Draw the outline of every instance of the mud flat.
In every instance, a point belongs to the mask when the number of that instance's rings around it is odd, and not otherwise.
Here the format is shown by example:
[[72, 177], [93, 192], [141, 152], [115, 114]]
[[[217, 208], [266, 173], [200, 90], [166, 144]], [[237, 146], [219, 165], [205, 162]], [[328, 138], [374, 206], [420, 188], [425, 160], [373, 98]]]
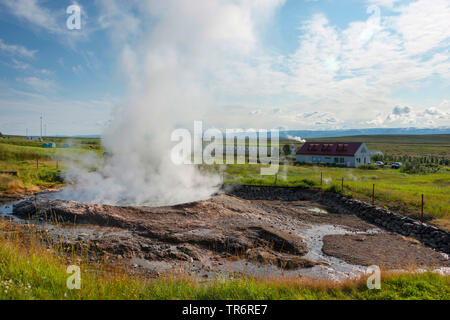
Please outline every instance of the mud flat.
[[260, 276], [292, 276], [337, 279], [357, 276], [364, 273], [367, 265], [374, 264], [389, 268], [416, 266], [424, 268], [438, 268], [450, 266], [448, 256], [404, 237], [387, 232], [351, 213], [339, 213], [322, 204], [309, 195], [293, 195], [289, 198], [276, 197], [276, 191], [266, 200], [257, 191], [253, 197], [227, 191], [208, 200], [166, 207], [121, 207], [56, 200], [44, 195], [14, 204], [12, 211], [3, 214], [16, 217], [20, 222], [39, 222], [52, 235], [69, 244], [82, 245], [88, 243], [93, 252], [104, 253], [133, 267], [136, 271], [152, 276], [177, 272], [205, 277], [238, 273]]

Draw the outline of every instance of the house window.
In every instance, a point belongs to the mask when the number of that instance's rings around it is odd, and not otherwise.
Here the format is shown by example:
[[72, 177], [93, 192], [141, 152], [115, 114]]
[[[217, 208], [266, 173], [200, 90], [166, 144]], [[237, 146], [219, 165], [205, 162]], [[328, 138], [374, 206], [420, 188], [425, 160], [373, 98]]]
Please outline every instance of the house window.
[[345, 162], [344, 158], [340, 158], [340, 163], [344, 163]]
[[334, 162], [337, 163], [339, 163], [339, 158], [334, 158]]

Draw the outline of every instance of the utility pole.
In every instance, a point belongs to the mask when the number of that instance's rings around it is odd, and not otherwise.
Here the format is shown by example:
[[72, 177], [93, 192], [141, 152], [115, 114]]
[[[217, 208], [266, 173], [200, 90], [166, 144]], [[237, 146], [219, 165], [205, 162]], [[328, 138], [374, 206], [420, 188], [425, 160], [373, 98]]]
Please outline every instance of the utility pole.
[[43, 134], [43, 118], [41, 113], [40, 120], [40, 137], [42, 140]]

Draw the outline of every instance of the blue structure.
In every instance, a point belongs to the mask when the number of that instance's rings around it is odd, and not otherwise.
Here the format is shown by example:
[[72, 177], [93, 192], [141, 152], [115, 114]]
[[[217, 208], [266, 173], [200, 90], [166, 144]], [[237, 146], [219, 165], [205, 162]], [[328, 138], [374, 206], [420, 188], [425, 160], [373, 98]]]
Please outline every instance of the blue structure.
[[56, 148], [56, 144], [52, 142], [50, 143], [42, 143], [42, 148]]

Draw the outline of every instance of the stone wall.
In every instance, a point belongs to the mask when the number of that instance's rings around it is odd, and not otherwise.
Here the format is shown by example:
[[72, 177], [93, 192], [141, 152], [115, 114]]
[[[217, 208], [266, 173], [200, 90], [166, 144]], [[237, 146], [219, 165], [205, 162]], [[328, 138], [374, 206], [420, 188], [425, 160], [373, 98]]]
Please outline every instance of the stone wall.
[[333, 212], [345, 214], [354, 214], [366, 221], [389, 231], [396, 232], [400, 234], [414, 238], [428, 246], [445, 253], [450, 254], [450, 232], [438, 228], [385, 209], [374, 206], [370, 204], [334, 193], [302, 188], [261, 186], [235, 186], [231, 187], [225, 187], [225, 193], [249, 200], [274, 200], [291, 201], [308, 200], [315, 201], [326, 206]]

